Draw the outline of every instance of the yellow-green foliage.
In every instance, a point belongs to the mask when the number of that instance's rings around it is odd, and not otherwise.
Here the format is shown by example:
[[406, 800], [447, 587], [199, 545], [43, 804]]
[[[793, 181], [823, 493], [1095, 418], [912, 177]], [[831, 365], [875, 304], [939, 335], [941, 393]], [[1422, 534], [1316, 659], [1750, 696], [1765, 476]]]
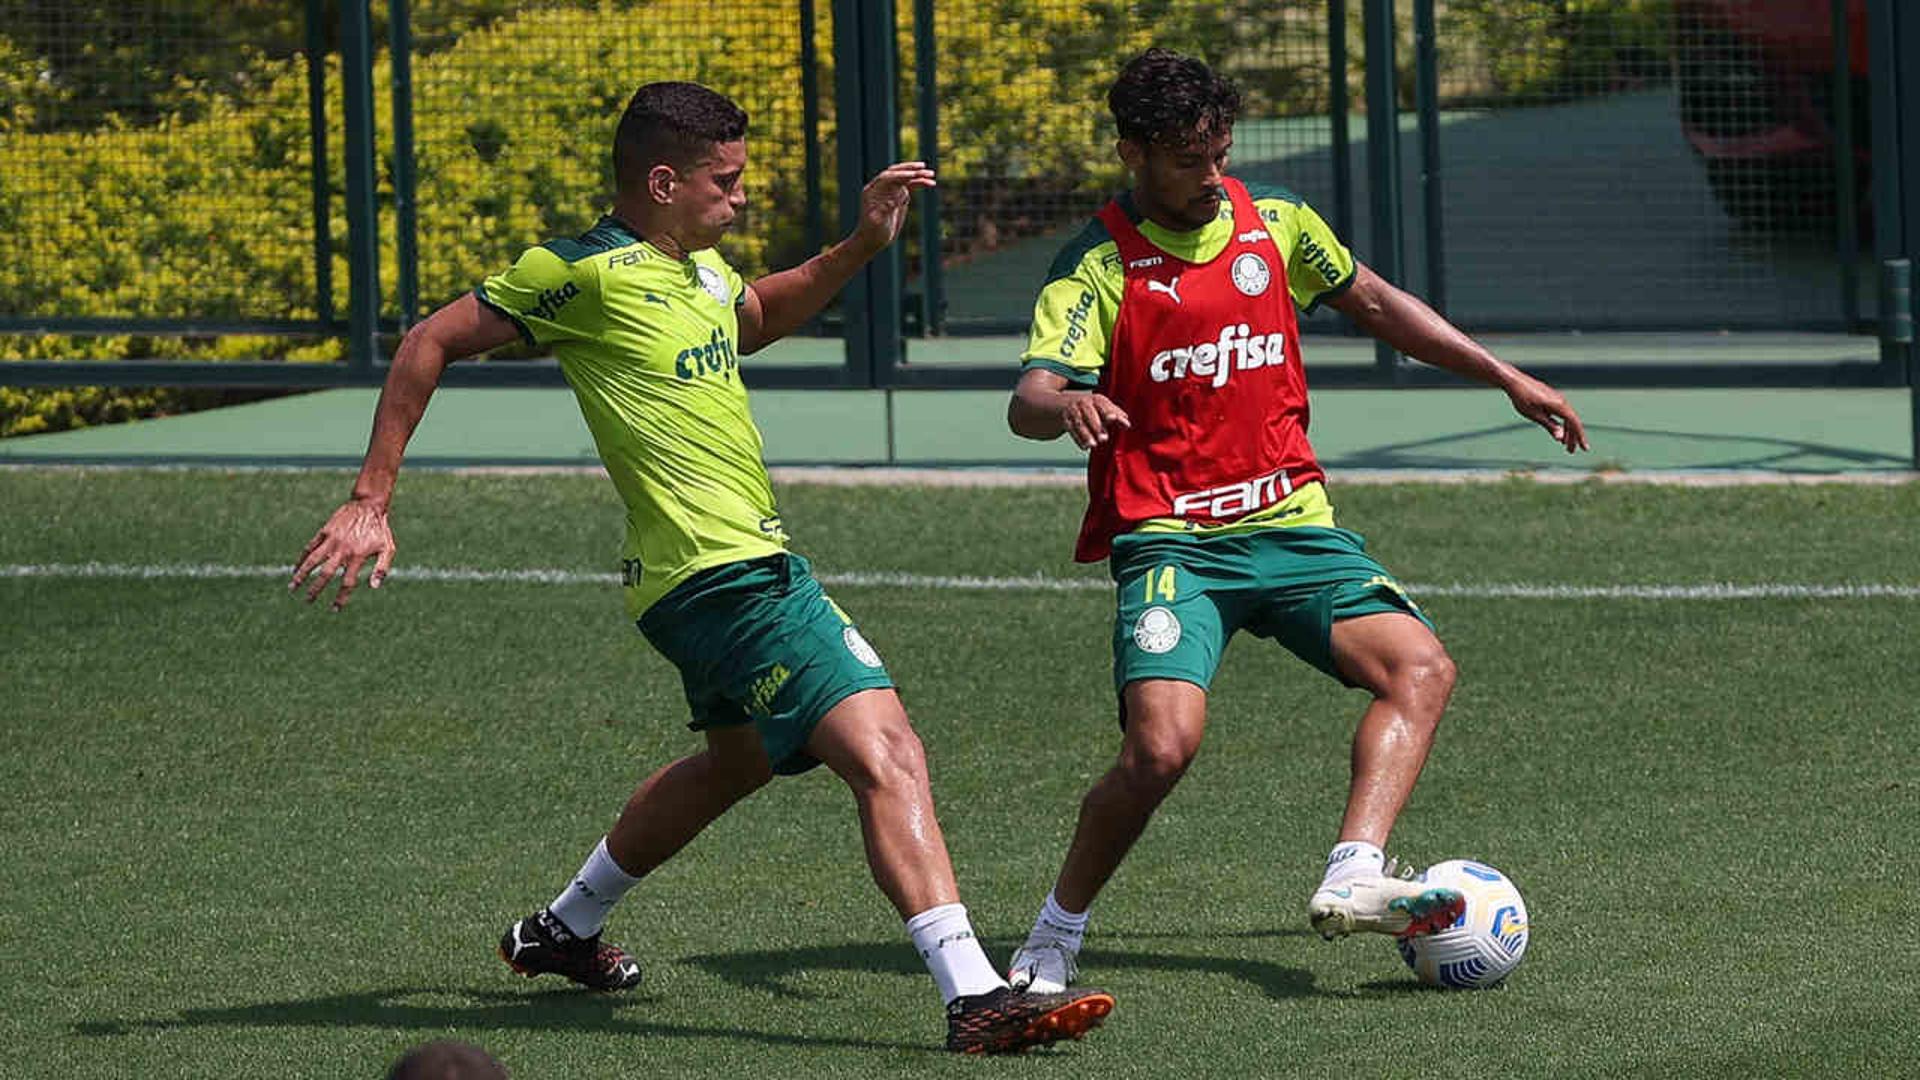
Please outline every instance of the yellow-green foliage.
[[[610, 144], [620, 112], [636, 86], [659, 79], [690, 79], [734, 96], [750, 115], [747, 223], [723, 247], [749, 276], [768, 269], [770, 250], [796, 258], [804, 207], [798, 20], [791, 0], [756, 0], [719, 7], [704, 0], [659, 0], [640, 11], [558, 10], [526, 15], [463, 35], [454, 49], [418, 60], [414, 68], [422, 295], [432, 300], [458, 295], [541, 239], [584, 232], [607, 206], [611, 189]], [[819, 26], [822, 64], [830, 62], [830, 26]], [[376, 100], [387, 101], [385, 68], [377, 77]], [[392, 281], [397, 268], [389, 256], [382, 279]], [[823, 87], [831, 88], [831, 68], [821, 72]], [[388, 131], [383, 107], [377, 126]]]
[[[765, 270], [771, 252], [798, 259], [803, 194], [798, 20], [791, 0], [735, 0], [724, 8], [692, 0], [662, 0], [632, 8], [606, 4], [560, 8], [485, 23], [417, 56], [413, 65], [421, 294], [428, 306], [458, 296], [532, 243], [585, 230], [610, 203], [609, 146], [619, 114], [635, 86], [655, 79], [688, 78], [728, 91], [752, 114], [749, 225], [729, 241], [729, 254], [749, 274]], [[260, 89], [244, 103], [211, 90], [190, 109], [143, 128], [29, 134], [32, 99], [11, 89], [36, 85], [37, 64], [8, 45], [0, 51], [0, 160], [0, 301], [8, 314], [160, 318], [315, 318], [306, 63], [298, 57], [256, 63]], [[340, 347], [276, 338], [34, 337], [0, 337], [0, 355], [15, 359], [228, 358], [334, 359]], [[0, 434], [26, 433], [150, 413], [172, 399], [168, 392], [133, 393], [13, 391], [0, 401]], [[381, 275], [390, 315], [398, 269], [394, 233], [389, 64], [375, 65], [376, 128], [380, 133]], [[328, 67], [333, 277], [342, 309], [347, 278], [339, 66], [334, 57]], [[830, 25], [819, 26], [823, 63], [830, 54]]]
[[[294, 10], [271, 0], [173, 0], [173, 23], [205, 26], [206, 51], [168, 68], [167, 42], [143, 39], [108, 0], [74, 0], [75, 24], [96, 29], [105, 45], [53, 53], [46, 25], [0, 30], [0, 304], [5, 314], [189, 319], [316, 318], [306, 60], [291, 51], [304, 36]], [[730, 93], [751, 113], [748, 217], [726, 252], [749, 275], [806, 258], [799, 22], [794, 0], [554, 0], [536, 9], [515, 0], [418, 0], [413, 61], [420, 297], [427, 308], [459, 295], [533, 243], [585, 230], [610, 202], [609, 142], [633, 87], [657, 79], [693, 79]], [[951, 251], [974, 251], [1082, 214], [1086, 197], [1119, 181], [1103, 97], [1118, 62], [1153, 43], [1206, 57], [1241, 80], [1250, 116], [1306, 115], [1325, 109], [1318, 5], [1218, 3], [1214, 0], [941, 0], [935, 4], [941, 163]], [[1609, 49], [1658, 47], [1667, 0], [1447, 0], [1442, 26], [1479, 44], [1501, 92], [1548, 94]], [[338, 359], [339, 342], [263, 337], [70, 337], [0, 336], [0, 358]], [[64, 427], [167, 409], [177, 394], [14, 391], [0, 399], [0, 435]], [[389, 317], [397, 313], [390, 66], [383, 51], [374, 64], [381, 275]], [[331, 271], [339, 311], [346, 307], [343, 109], [338, 58], [327, 63]], [[834, 131], [831, 4], [816, 3], [822, 138], [830, 146]], [[134, 68], [145, 95], [121, 107], [97, 85], [116, 64]], [[899, 3], [903, 88], [911, 81], [912, 5]], [[830, 154], [823, 179], [829, 222], [837, 202]], [[908, 154], [917, 151], [910, 109], [901, 128]]]
[[1642, 78], [1669, 53], [1672, 0], [1446, 0], [1439, 15], [1441, 39], [1479, 52], [1490, 82], [1483, 94], [1502, 99], [1551, 99]]

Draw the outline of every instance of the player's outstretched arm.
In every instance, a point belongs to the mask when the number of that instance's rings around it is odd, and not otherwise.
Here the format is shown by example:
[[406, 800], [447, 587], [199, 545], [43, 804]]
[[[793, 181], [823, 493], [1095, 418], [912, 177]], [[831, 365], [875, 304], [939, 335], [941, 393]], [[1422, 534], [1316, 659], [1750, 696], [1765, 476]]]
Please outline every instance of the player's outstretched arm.
[[1416, 297], [1382, 279], [1363, 264], [1357, 264], [1352, 286], [1327, 303], [1353, 320], [1364, 331], [1412, 358], [1505, 390], [1516, 412], [1544, 429], [1570, 453], [1590, 448], [1579, 416], [1556, 389], [1503, 362]]
[[1080, 449], [1090, 449], [1109, 440], [1112, 429], [1130, 427], [1130, 420], [1124, 410], [1101, 393], [1069, 391], [1069, 381], [1057, 372], [1035, 367], [1024, 372], [1009, 403], [1008, 424], [1014, 433], [1026, 438], [1045, 441], [1068, 433]]
[[391, 565], [395, 548], [387, 513], [404, 451], [448, 363], [506, 344], [518, 335], [512, 323], [467, 295], [441, 308], [410, 330], [396, 353], [378, 403], [367, 453], [349, 500], [335, 510], [301, 552], [288, 587], [291, 593], [306, 587], [306, 600], [315, 601], [338, 572], [342, 580], [330, 608], [339, 612], [348, 602], [367, 559], [375, 560], [369, 584], [379, 589]]
[[935, 186], [934, 172], [922, 161], [895, 163], [879, 173], [862, 192], [860, 223], [845, 239], [797, 267], [763, 276], [748, 284], [740, 315], [740, 351], [749, 354], [794, 331], [818, 313], [852, 278], [857, 271], [895, 240], [903, 226], [913, 191]]

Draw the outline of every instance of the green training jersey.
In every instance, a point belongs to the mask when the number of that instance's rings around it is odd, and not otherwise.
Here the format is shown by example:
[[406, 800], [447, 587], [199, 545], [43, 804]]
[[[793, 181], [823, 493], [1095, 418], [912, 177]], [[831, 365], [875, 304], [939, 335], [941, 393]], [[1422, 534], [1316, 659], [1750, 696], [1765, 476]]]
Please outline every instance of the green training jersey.
[[[1023, 368], [1039, 367], [1059, 373], [1078, 386], [1094, 387], [1106, 363], [1126, 281], [1117, 245], [1097, 216], [1057, 254], [1035, 306], [1028, 345], [1021, 357]], [[1245, 185], [1286, 266], [1287, 283], [1295, 304], [1308, 311], [1348, 289], [1356, 272], [1354, 258], [1321, 217], [1296, 194], [1275, 185], [1250, 182]], [[1200, 528], [1178, 519], [1151, 519], [1134, 531], [1208, 534], [1305, 525], [1333, 527], [1333, 511], [1322, 486], [1313, 482], [1272, 507], [1229, 524]], [[1121, 194], [1120, 205], [1148, 241], [1161, 250], [1188, 262], [1205, 263], [1217, 257], [1233, 238], [1233, 209], [1224, 200], [1215, 221], [1197, 230], [1176, 233], [1142, 218], [1128, 194]]]
[[684, 260], [668, 256], [610, 215], [578, 238], [555, 240], [529, 249], [506, 271], [489, 278], [475, 291], [479, 301], [512, 321], [527, 342], [550, 347], [575, 395], [602, 459], [628, 510], [622, 558], [628, 615], [636, 619], [666, 592], [699, 570], [782, 551], [786, 542], [738, 366], [738, 306], [745, 302], [745, 280], [715, 252], [705, 249]]
[[[1124, 288], [1124, 275], [1116, 242], [1096, 217], [1057, 254], [1035, 306], [1028, 345], [1021, 358], [1023, 366], [1054, 370], [1080, 386], [1095, 386], [1104, 367]], [[1347, 289], [1356, 270], [1353, 257], [1323, 220], [1298, 195], [1272, 184], [1246, 183], [1250, 195], [1285, 264], [1290, 291], [1296, 304], [1308, 311]], [[1214, 222], [1191, 232], [1174, 232], [1142, 218], [1126, 193], [1119, 197], [1122, 207], [1150, 243], [1171, 255], [1193, 263], [1208, 262], [1225, 249], [1233, 234], [1232, 208], [1224, 201]]]

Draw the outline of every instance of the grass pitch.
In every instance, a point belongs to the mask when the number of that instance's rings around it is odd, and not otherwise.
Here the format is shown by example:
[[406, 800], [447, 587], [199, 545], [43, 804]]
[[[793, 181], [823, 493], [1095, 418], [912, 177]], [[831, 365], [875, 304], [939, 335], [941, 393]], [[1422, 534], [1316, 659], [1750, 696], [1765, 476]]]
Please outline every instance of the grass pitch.
[[[610, 998], [512, 977], [491, 952], [504, 923], [551, 897], [647, 770], [693, 747], [675, 674], [624, 623], [610, 587], [394, 580], [337, 617], [293, 603], [272, 579], [0, 578], [1, 761], [0, 1074], [10, 1077], [374, 1077], [407, 1046], [445, 1036], [481, 1042], [521, 1077], [939, 1075], [943, 1076], [1890, 1075], [1911, 1068], [1920, 779], [1920, 599], [1552, 600], [1434, 596], [1426, 602], [1463, 672], [1453, 708], [1392, 848], [1420, 860], [1483, 857], [1520, 883], [1533, 913], [1529, 957], [1503, 989], [1458, 995], [1420, 988], [1383, 938], [1320, 943], [1302, 913], [1341, 808], [1348, 737], [1364, 701], [1263, 642], [1242, 638], [1226, 657], [1201, 758], [1095, 909], [1084, 977], [1118, 995], [1117, 1013], [1088, 1041], [1008, 1062], [949, 1059], [936, 995], [865, 869], [850, 798], [825, 770], [774, 783], [629, 896], [610, 927], [648, 969], [639, 992]], [[1118, 746], [1107, 666], [1108, 593], [834, 587], [889, 662], [924, 740], [966, 902], [1002, 962], [1052, 880], [1082, 793]], [[1340, 514], [1410, 584], [1920, 584], [1920, 486], [1700, 489], [1516, 484], [1335, 489]], [[0, 471], [0, 564], [249, 565], [287, 563], [349, 485], [345, 474]], [[1076, 491], [787, 487], [781, 495], [791, 531], [821, 572], [1098, 576], [1068, 561]], [[398, 498], [399, 566], [613, 569], [621, 512], [603, 478], [408, 475]]]

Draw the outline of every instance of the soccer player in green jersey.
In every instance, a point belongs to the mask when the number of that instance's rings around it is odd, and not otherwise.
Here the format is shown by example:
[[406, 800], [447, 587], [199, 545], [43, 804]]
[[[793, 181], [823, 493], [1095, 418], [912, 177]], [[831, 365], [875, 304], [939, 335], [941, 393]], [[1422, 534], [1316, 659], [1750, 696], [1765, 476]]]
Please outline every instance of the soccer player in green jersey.
[[611, 906], [727, 809], [774, 777], [825, 764], [855, 793], [870, 866], [947, 1003], [949, 1049], [1004, 1052], [1085, 1033], [1112, 1009], [1112, 997], [1096, 990], [1040, 996], [1013, 993], [984, 955], [960, 898], [931, 797], [923, 752], [879, 656], [788, 547], [738, 370], [739, 359], [803, 325], [867, 262], [898, 237], [912, 193], [935, 183], [923, 162], [885, 168], [862, 192], [860, 221], [849, 237], [798, 267], [745, 282], [713, 248], [745, 204], [746, 114], [726, 97], [693, 83], [665, 82], [640, 87], [619, 122], [612, 149], [617, 193], [612, 211], [584, 235], [531, 247], [507, 270], [434, 313], [405, 336], [377, 407], [369, 449], [350, 499], [332, 514], [298, 559], [290, 588], [314, 599], [340, 574], [333, 609], [345, 607], [368, 560], [379, 588], [395, 555], [388, 510], [403, 451], [447, 363], [520, 339], [553, 348], [628, 513], [622, 575], [627, 610], [644, 636], [678, 668], [705, 749], [658, 769], [642, 783], [579, 870], [548, 906], [509, 926], [500, 944], [502, 958], [522, 975], [556, 973], [595, 990], [624, 990], [640, 981], [638, 963], [600, 935]]
[[1200, 61], [1154, 48], [1128, 63], [1108, 95], [1132, 184], [1062, 251], [1039, 298], [1008, 422], [1017, 434], [1041, 440], [1069, 434], [1089, 456], [1089, 509], [1076, 554], [1083, 562], [1107, 558], [1118, 601], [1112, 637], [1123, 737], [1118, 761], [1086, 794], [1063, 867], [1009, 973], [1013, 985], [1054, 992], [1072, 983], [1091, 904], [1198, 752], [1206, 723], [1207, 689], [1228, 640], [1239, 630], [1275, 640], [1323, 672], [1372, 696], [1353, 739], [1349, 793], [1336, 842], [1306, 908], [1310, 924], [1329, 939], [1357, 931], [1418, 935], [1452, 922], [1463, 902], [1458, 892], [1401, 879], [1380, 850], [1423, 765], [1454, 683], [1455, 667], [1427, 618], [1355, 533], [1338, 528], [1307, 435], [1307, 396], [1294, 309], [1326, 303], [1405, 354], [1500, 388], [1516, 409], [1570, 451], [1587, 446], [1579, 418], [1558, 392], [1502, 362], [1425, 305], [1358, 264], [1312, 209], [1285, 189], [1236, 181], [1225, 173], [1240, 95]]

